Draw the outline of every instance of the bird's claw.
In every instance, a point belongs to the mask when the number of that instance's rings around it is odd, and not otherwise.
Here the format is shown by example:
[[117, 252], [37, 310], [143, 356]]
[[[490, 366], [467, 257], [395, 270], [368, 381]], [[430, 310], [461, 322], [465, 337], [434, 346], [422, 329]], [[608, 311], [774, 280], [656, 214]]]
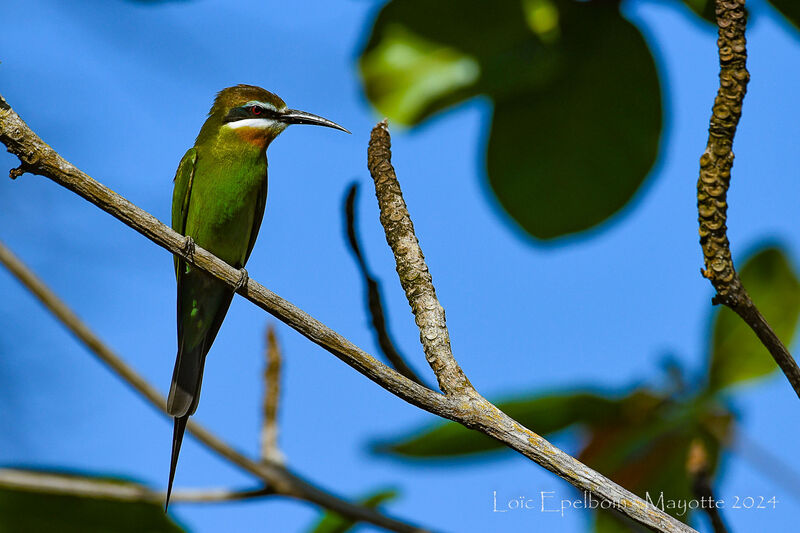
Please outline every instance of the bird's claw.
[[189, 261], [193, 261], [194, 257], [195, 247], [195, 243], [191, 236], [186, 235], [184, 239], [182, 246], [182, 250]]
[[239, 269], [240, 277], [235, 286], [234, 291], [237, 292], [244, 288], [248, 285], [249, 279], [249, 274], [245, 268]]

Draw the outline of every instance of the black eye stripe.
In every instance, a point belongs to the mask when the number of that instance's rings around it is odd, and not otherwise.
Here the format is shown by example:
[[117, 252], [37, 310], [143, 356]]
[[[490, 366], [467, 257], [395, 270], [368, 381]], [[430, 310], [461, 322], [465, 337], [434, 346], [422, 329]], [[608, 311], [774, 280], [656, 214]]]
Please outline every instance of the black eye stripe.
[[[251, 118], [280, 119], [280, 113], [270, 108], [250, 104], [244, 106], [232, 108], [228, 113], [224, 119], [225, 123]], [[260, 113], [254, 111], [260, 111]]]
[[249, 112], [244, 108], [240, 107], [236, 107], [231, 109], [225, 117], [224, 120], [225, 123], [236, 121], [248, 118], [250, 118]]
[[274, 110], [269, 108], [259, 107], [261, 113], [257, 115], [260, 118], [265, 118], [274, 119], [278, 117], [278, 113]]

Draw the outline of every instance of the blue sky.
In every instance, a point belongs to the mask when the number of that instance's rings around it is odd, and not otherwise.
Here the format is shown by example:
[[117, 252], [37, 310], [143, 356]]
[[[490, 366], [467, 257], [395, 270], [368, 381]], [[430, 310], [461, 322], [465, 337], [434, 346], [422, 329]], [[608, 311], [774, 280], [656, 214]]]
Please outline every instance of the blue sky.
[[[373, 269], [382, 278], [391, 326], [400, 346], [422, 373], [426, 370], [416, 331], [380, 227], [365, 165], [367, 134], [377, 119], [361, 92], [354, 61], [380, 3], [361, 0], [284, 2], [202, 0], [149, 7], [121, 1], [66, 2], [29, 0], [4, 6], [4, 29], [0, 36], [0, 87], [3, 95], [28, 124], [67, 159], [163, 221], [168, 221], [174, 168], [200, 128], [216, 90], [238, 83], [260, 84], [282, 96], [290, 106], [326, 116], [353, 131], [351, 137], [323, 128], [291, 127], [270, 149], [270, 192], [264, 224], [248, 267], [251, 276], [371, 352], [375, 349], [364, 312], [361, 282], [344, 244], [340, 206], [346, 185], [355, 178], [364, 185], [359, 204], [362, 238]], [[624, 388], [640, 382], [658, 383], [662, 356], [672, 353], [691, 373], [703, 370], [712, 288], [698, 274], [702, 259], [697, 237], [694, 189], [717, 78], [715, 32], [677, 3], [629, 0], [624, 11], [643, 31], [657, 58], [664, 89], [666, 128], [658, 163], [632, 205], [592, 235], [555, 246], [539, 246], [515, 232], [488, 195], [480, 155], [491, 110], [488, 100], [472, 100], [411, 131], [393, 130], [394, 162], [449, 325], [455, 353], [473, 383], [488, 397], [595, 386]], [[403, 496], [389, 507], [393, 514], [446, 531], [584, 531], [589, 514], [492, 513], [492, 495], [571, 494], [569, 486], [537, 466], [510, 453], [482, 462], [445, 464], [403, 463], [370, 454], [369, 441], [398, 434], [434, 419], [389, 394], [281, 324], [277, 330], [286, 356], [280, 441], [293, 469], [342, 495], [358, 496], [382, 486], [400, 487]], [[0, 377], [4, 406], [0, 413], [0, 463], [52, 466], [119, 474], [163, 488], [168, 468], [171, 425], [88, 354], [4, 271], [0, 271], [0, 322]], [[140, 373], [166, 393], [175, 355], [173, 260], [162, 250], [80, 198], [43, 178], [27, 175], [15, 181], [0, 180], [0, 237]], [[779, 241], [800, 266], [799, 172], [795, 159], [800, 120], [795, 94], [800, 78], [800, 35], [763, 2], [753, 1], [749, 41], [751, 82], [736, 143], [729, 232], [737, 258], [766, 241]], [[257, 453], [264, 326], [271, 318], [237, 297], [209, 357], [198, 419], [243, 451]], [[748, 435], [800, 472], [793, 444], [800, 436], [797, 399], [781, 376], [740, 389], [733, 399]], [[196, 533], [220, 531], [299, 531], [314, 520], [317, 510], [303, 503], [271, 499], [249, 503], [174, 506], [174, 515]], [[718, 492], [724, 497], [778, 496], [776, 510], [732, 510], [725, 516], [734, 530], [783, 529], [796, 522], [800, 499], [735, 454], [725, 459]], [[187, 439], [179, 465], [176, 487], [251, 486], [252, 480]], [[0, 169], [16, 167], [16, 159], [2, 152]], [[556, 442], [574, 451], [575, 442], [565, 437]]]

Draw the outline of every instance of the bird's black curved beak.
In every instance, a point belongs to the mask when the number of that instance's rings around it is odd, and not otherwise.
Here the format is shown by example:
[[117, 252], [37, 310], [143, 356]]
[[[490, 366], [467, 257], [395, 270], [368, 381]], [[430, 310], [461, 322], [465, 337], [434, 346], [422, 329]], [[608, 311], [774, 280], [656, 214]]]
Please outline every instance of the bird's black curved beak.
[[349, 134], [351, 132], [343, 127], [327, 119], [313, 114], [298, 110], [289, 109], [283, 113], [280, 118], [281, 121], [287, 124], [303, 124], [325, 126], [343, 131]]

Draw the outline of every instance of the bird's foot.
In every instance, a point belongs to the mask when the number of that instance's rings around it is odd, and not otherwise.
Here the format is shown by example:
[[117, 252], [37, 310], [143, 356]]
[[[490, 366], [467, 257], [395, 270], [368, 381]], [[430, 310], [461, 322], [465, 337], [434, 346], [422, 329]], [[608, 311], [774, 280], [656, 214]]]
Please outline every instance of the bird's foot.
[[236, 284], [234, 288], [234, 292], [237, 292], [244, 288], [248, 285], [249, 279], [249, 274], [245, 268], [239, 269], [240, 277]]
[[185, 256], [190, 262], [194, 260], [195, 244], [194, 240], [190, 236], [186, 235], [184, 239], [182, 246], [182, 251], [184, 252]]

